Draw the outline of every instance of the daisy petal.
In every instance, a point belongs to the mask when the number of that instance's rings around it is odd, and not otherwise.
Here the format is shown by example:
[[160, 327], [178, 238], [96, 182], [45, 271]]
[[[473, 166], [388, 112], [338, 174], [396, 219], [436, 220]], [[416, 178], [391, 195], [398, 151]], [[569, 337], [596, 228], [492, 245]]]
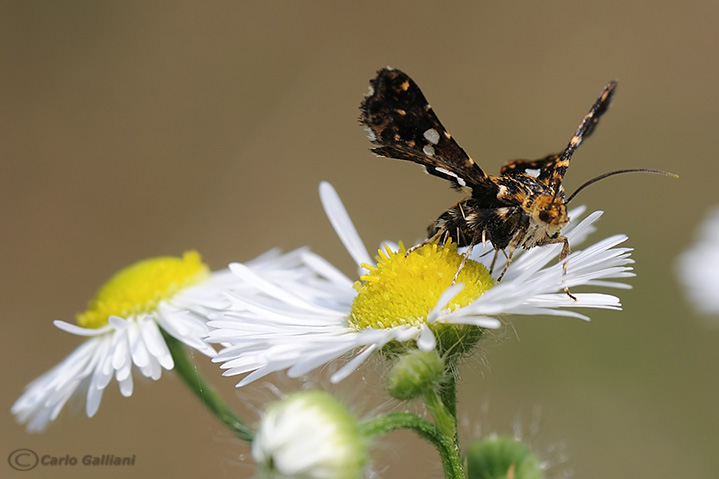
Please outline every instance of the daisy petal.
[[348, 214], [334, 188], [327, 182], [322, 182], [319, 188], [321, 201], [329, 220], [348, 252], [355, 261], [358, 266], [372, 263], [372, 259], [367, 251]]

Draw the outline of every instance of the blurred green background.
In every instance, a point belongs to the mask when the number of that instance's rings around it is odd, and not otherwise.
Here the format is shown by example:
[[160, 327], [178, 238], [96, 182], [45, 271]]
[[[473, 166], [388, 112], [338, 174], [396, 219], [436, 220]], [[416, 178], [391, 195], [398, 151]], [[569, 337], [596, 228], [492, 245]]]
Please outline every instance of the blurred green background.
[[[28, 435], [8, 411], [26, 384], [70, 353], [80, 340], [51, 326], [52, 319], [72, 320], [110, 274], [139, 259], [197, 248], [213, 268], [250, 259], [269, 248], [308, 245], [352, 275], [352, 263], [327, 223], [318, 201], [317, 183], [329, 179], [337, 189], [370, 249], [384, 239], [415, 242], [430, 221], [460, 197], [443, 181], [424, 174], [416, 165], [374, 157], [357, 119], [359, 104], [376, 69], [389, 64], [412, 74], [455, 139], [488, 171], [496, 172], [507, 159], [541, 156], [562, 149], [607, 80], [620, 80], [614, 104], [595, 135], [577, 152], [564, 182], [568, 190], [605, 171], [629, 167], [659, 168], [679, 173], [680, 180], [638, 175], [613, 178], [587, 189], [575, 203], [606, 211], [593, 241], [615, 233], [627, 233], [637, 263], [631, 291], [620, 291], [624, 312], [592, 311], [592, 322], [543, 317], [518, 317], [462, 370], [460, 407], [465, 438], [477, 432], [520, 430], [553, 466], [549, 477], [614, 478], [718, 477], [719, 330], [708, 328], [692, 311], [674, 277], [675, 257], [691, 243], [699, 219], [716, 198], [719, 95], [719, 3], [714, 1], [550, 2], [98, 2], [3, 2], [0, 6], [0, 217], [3, 264], [1, 295], [3, 381], [0, 456], [22, 447], [52, 455], [137, 454], [137, 464], [131, 469], [41, 468], [22, 474], [0, 464], [2, 477], [247, 477], [254, 470], [246, 448], [229, 435], [170, 372], [158, 382], [136, 380], [134, 396], [122, 399], [113, 381], [95, 418], [86, 419], [82, 407], [70, 408], [42, 435]], [[378, 477], [440, 477], [441, 470], [431, 446], [400, 432], [385, 438], [372, 454]], [[234, 406], [249, 401], [245, 414], [254, 419], [268, 388], [259, 384], [239, 390], [198, 355], [201, 368]], [[360, 375], [337, 390], [367, 414]], [[280, 379], [280, 387], [290, 390], [296, 384]]]

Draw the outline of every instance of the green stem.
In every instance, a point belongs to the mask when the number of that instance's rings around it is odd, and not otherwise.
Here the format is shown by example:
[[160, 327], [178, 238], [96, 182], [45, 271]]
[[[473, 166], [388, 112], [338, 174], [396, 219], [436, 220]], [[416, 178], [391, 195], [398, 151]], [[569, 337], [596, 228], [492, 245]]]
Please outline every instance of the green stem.
[[456, 378], [452, 372], [452, 368], [449, 364], [446, 368], [445, 379], [440, 386], [439, 391], [439, 399], [447, 414], [451, 416], [452, 420], [453, 436], [455, 442], [458, 448], [459, 444], [456, 410], [457, 412], [457, 389]]
[[241, 439], [249, 443], [253, 440], [254, 434], [251, 428], [234, 413], [224, 402], [218, 393], [208, 384], [203, 380], [189, 356], [184, 345], [177, 339], [162, 331], [163, 336], [174, 361], [174, 369], [185, 383], [211, 412], [216, 416]]
[[439, 452], [446, 479], [465, 479], [465, 475], [459, 451], [453, 438], [444, 434], [431, 422], [414, 414], [406, 412], [395, 412], [373, 418], [361, 424], [363, 433], [372, 436], [381, 435], [399, 429], [408, 429], [414, 431], [421, 437], [432, 443]]
[[[458, 460], [461, 468], [461, 464], [458, 428], [456, 413], [457, 409], [457, 389], [456, 378], [453, 372], [454, 366], [448, 362], [445, 366], [445, 378], [439, 386], [439, 388], [428, 391], [423, 395], [423, 399], [439, 430], [452, 445], [452, 449]], [[462, 477], [466, 474], [462, 468]]]
[[440, 387], [440, 398], [450, 414], [456, 418], [457, 400], [457, 393], [456, 380], [454, 376], [451, 372], [447, 372], [445, 381], [443, 381]]
[[456, 419], [445, 405], [436, 390], [432, 389], [423, 394], [422, 397], [430, 413], [433, 418], [438, 430], [445, 436], [454, 440], [457, 434], [457, 428]]

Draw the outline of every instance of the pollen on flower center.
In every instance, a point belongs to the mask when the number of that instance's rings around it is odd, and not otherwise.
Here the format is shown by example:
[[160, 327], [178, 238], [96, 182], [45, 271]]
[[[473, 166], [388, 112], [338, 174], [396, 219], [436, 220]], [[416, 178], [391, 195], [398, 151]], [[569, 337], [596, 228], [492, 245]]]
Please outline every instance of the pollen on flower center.
[[135, 263], [123, 269], [110, 278], [100, 289], [94, 299], [89, 302], [87, 310], [76, 317], [78, 325], [88, 328], [96, 328], [104, 326], [111, 315], [125, 318], [129, 316], [153, 311], [161, 300], [170, 298], [180, 290], [199, 282], [209, 275], [209, 268], [202, 262], [201, 257], [196, 251], [188, 251], [183, 254], [182, 258], [174, 257], [160, 257], [148, 259]]
[[[376, 266], [362, 265], [370, 271], [361, 277], [361, 281], [355, 284], [358, 293], [351, 307], [349, 322], [358, 329], [370, 328], [389, 328], [401, 325], [419, 325], [427, 322], [427, 317], [444, 291], [451, 285], [464, 257], [457, 252], [456, 245], [448, 241], [443, 247], [435, 243], [425, 245], [407, 254], [405, 247], [400, 244], [399, 252], [393, 252], [388, 248], [379, 251]], [[486, 268], [478, 262], [467, 259], [457, 278], [457, 283], [464, 283], [464, 289], [447, 305], [447, 309], [453, 310], [468, 305], [488, 289], [493, 286], [494, 282]]]

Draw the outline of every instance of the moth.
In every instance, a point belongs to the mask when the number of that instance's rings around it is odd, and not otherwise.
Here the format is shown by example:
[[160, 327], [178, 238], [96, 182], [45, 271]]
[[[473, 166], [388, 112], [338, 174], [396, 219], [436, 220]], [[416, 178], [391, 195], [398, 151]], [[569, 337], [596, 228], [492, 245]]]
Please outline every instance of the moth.
[[605, 86], [563, 151], [535, 160], [512, 160], [502, 167], [499, 175], [488, 175], [458, 144], [441, 123], [416, 83], [405, 73], [388, 67], [378, 71], [376, 78], [370, 81], [370, 90], [360, 106], [360, 121], [367, 129], [373, 152], [380, 156], [422, 164], [428, 173], [450, 181], [453, 187], [466, 193], [467, 197], [451, 207], [429, 226], [426, 240], [412, 248], [436, 241], [443, 243], [450, 238], [459, 246], [468, 246], [464, 261], [475, 245], [490, 242], [495, 250], [490, 272], [500, 251], [506, 256], [506, 262], [496, 281], [501, 281], [517, 250], [562, 243], [560, 259], [566, 274], [566, 259], [571, 252], [568, 239], [560, 233], [568, 222], [567, 205], [578, 192], [598, 180], [620, 173], [645, 172], [676, 176], [659, 170], [629, 169], [606, 173], [586, 182], [567, 198], [563, 186], [563, 180], [573, 154], [582, 142], [593, 133], [601, 117], [609, 108], [617, 84], [613, 80]]

